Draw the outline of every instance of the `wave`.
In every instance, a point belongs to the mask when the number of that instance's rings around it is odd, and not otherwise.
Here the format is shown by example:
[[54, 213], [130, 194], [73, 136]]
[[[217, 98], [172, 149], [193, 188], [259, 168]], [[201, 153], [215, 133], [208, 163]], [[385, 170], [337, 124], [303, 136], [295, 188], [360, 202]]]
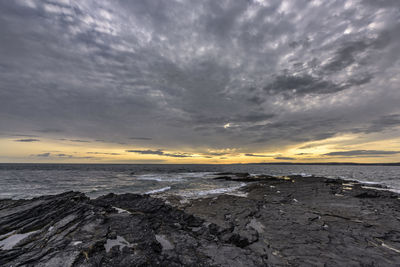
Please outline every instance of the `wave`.
[[189, 173], [183, 173], [163, 174], [157, 173], [138, 175], [135, 180], [153, 181], [164, 182], [180, 182], [187, 181], [187, 179], [200, 178], [212, 178], [215, 176], [214, 173], [210, 172], [191, 172]]
[[246, 186], [246, 183], [241, 183], [240, 185], [231, 187], [226, 187], [213, 189], [207, 190], [197, 190], [182, 192], [178, 192], [177, 195], [178, 195], [189, 198], [198, 198], [203, 197], [208, 195], [221, 194], [226, 194], [231, 193], [241, 188], [242, 187]]
[[185, 179], [179, 178], [169, 178], [157, 176], [149, 176], [145, 177], [138, 177], [135, 179], [139, 180], [150, 181], [167, 182], [178, 182], [185, 181]]
[[298, 175], [304, 177], [311, 177], [315, 175], [311, 174], [310, 174], [302, 172], [303, 173], [291, 173], [291, 175]]
[[171, 189], [171, 188], [169, 185], [168, 187], [164, 187], [159, 189], [151, 190], [147, 192], [143, 193], [146, 194], [154, 194], [166, 191]]

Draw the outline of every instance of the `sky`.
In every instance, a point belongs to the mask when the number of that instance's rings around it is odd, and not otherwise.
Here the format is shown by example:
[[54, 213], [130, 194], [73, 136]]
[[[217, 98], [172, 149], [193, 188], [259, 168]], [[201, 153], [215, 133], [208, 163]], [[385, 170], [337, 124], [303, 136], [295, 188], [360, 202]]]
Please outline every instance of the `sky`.
[[138, 1], [62, 0], [15, 0], [0, 2], [0, 162], [151, 163], [238, 163], [261, 162], [400, 162], [400, 0], [171, 0]]

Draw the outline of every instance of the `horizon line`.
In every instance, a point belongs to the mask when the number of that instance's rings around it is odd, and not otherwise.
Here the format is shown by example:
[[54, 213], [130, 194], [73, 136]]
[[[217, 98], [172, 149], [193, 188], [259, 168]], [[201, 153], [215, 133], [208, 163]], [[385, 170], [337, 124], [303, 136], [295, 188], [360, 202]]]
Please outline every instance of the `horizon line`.
[[400, 162], [371, 163], [342, 162], [261, 162], [239, 163], [103, 163], [82, 163], [74, 162], [68, 163], [42, 162], [38, 163], [32, 162], [0, 162], [1, 165], [10, 164], [25, 164], [48, 165], [106, 165], [377, 165], [375, 166], [384, 165], [399, 165], [400, 167]]

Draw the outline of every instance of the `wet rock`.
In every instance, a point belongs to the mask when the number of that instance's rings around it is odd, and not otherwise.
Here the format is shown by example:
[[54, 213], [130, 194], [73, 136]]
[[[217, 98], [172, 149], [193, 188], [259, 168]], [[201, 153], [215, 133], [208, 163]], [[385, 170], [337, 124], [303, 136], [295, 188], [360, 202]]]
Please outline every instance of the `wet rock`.
[[218, 173], [219, 176], [214, 178], [216, 180], [236, 181], [241, 182], [254, 182], [266, 180], [275, 180], [279, 179], [279, 178], [272, 176], [267, 175], [263, 175], [253, 176], [248, 173]]
[[[224, 229], [217, 226], [206, 227], [202, 219], [165, 204], [162, 200], [140, 195], [129, 194], [119, 195], [111, 194], [91, 200], [81, 193], [75, 192], [70, 192], [53, 196], [46, 196], [25, 201], [0, 200], [0, 266], [17, 266], [21, 265], [38, 266], [194, 266], [207, 266], [216, 265], [216, 262], [230, 262], [221, 255], [216, 258], [209, 248], [214, 247], [229, 250], [237, 254], [243, 254], [242, 249], [229, 242], [221, 241], [220, 236]], [[250, 265], [262, 266], [265, 262], [253, 260], [257, 258], [256, 253], [250, 253], [250, 257], [242, 257], [242, 261]], [[126, 211], [121, 213], [119, 209]]]
[[364, 193], [356, 194], [355, 197], [360, 198], [378, 198], [379, 196], [380, 195], [375, 192], [362, 192]]
[[0, 266], [313, 266], [397, 266], [400, 261], [400, 218], [399, 195], [359, 183], [315, 177], [290, 176], [282, 177], [239, 175], [230, 173], [221, 175], [250, 183], [242, 189], [247, 193], [247, 197], [228, 195], [191, 200], [190, 205], [181, 205], [179, 201], [171, 202], [174, 206], [167, 205], [163, 200], [145, 195], [126, 194], [120, 195], [110, 194], [91, 200], [80, 192], [69, 192], [52, 196], [45, 196], [28, 200], [0, 200]]
[[[200, 202], [194, 200], [190, 207], [186, 207], [185, 211], [212, 222], [224, 229], [230, 225], [226, 222], [234, 222], [234, 232], [223, 232], [221, 239], [225, 242], [230, 242], [236, 246], [251, 250], [266, 261], [271, 266], [373, 266], [378, 263], [387, 266], [397, 266], [400, 261], [400, 229], [398, 225], [400, 221], [399, 195], [391, 192], [370, 189], [361, 183], [315, 177], [289, 176], [281, 179], [265, 178], [256, 183], [250, 183], [242, 189], [247, 193], [247, 198], [231, 196], [220, 196], [216, 202], [211, 199], [204, 199]], [[350, 187], [352, 190], [343, 190], [343, 187]]]

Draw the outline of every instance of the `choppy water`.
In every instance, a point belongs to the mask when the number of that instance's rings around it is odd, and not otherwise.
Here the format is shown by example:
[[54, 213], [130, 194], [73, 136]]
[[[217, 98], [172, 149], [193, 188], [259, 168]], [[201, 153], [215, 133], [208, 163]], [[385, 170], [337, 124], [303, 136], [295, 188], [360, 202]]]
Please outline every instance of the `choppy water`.
[[187, 196], [205, 195], [215, 193], [232, 192], [241, 187], [242, 183], [231, 181], [212, 180], [216, 172], [247, 172], [253, 174], [284, 175], [296, 174], [321, 176], [335, 178], [342, 178], [383, 184], [390, 187], [395, 191], [400, 192], [400, 166], [340, 166], [332, 165], [328, 166], [316, 165], [115, 165], [37, 164], [0, 164], [0, 198], [28, 198], [48, 194], [55, 194], [71, 190], [83, 192], [91, 197], [95, 197], [109, 193], [146, 193], [167, 192]]

